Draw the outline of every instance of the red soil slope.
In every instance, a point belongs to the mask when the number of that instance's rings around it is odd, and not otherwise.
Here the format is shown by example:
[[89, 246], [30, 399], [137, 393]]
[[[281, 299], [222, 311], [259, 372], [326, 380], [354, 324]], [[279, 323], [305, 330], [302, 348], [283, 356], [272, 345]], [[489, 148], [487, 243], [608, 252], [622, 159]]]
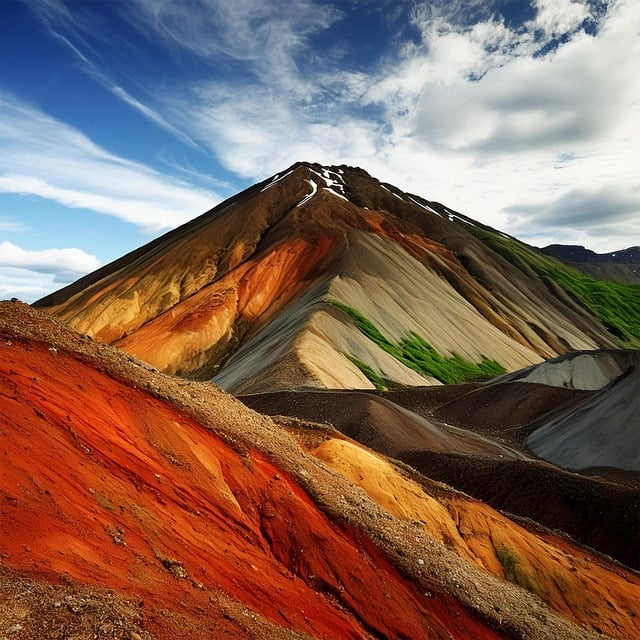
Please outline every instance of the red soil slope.
[[161, 637], [190, 638], [223, 631], [233, 638], [248, 634], [219, 604], [220, 591], [279, 626], [323, 638], [362, 638], [370, 632], [383, 637], [500, 637], [483, 626], [450, 597], [425, 597], [414, 584], [402, 578], [363, 534], [340, 527], [325, 516], [291, 477], [255, 451], [237, 452], [209, 431], [165, 402], [115, 380], [72, 357], [41, 344], [2, 340], [0, 347], [1, 421], [0, 518], [0, 555], [3, 565], [52, 582], [68, 581], [107, 587], [142, 602], [145, 629]]
[[[161, 375], [111, 347], [98, 345], [21, 304], [0, 303], [0, 633], [21, 640], [108, 637], [112, 640], [211, 637], [246, 638], [529, 638], [579, 640], [595, 638], [601, 629], [617, 638], [636, 637], [632, 605], [640, 594], [637, 576], [590, 554], [525, 531], [483, 505], [469, 501], [434, 483], [415, 481], [382, 456], [377, 457], [350, 440], [326, 439], [327, 429], [299, 422], [292, 430], [250, 410], [214, 386]], [[543, 573], [559, 587], [532, 595], [528, 579]], [[509, 544], [509, 570], [495, 565], [492, 547]], [[483, 541], [488, 530], [499, 531], [500, 540]], [[565, 607], [561, 598], [563, 584], [572, 588]], [[323, 440], [337, 449], [319, 450]]]

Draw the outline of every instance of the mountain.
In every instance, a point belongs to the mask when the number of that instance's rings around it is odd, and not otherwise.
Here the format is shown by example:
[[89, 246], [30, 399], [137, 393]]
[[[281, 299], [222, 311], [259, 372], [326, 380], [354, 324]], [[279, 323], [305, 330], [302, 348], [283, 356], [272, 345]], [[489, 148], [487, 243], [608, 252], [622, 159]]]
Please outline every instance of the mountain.
[[565, 261], [580, 264], [611, 264], [640, 266], [640, 247], [636, 246], [613, 252], [602, 254], [598, 254], [580, 245], [565, 245], [553, 244], [540, 249], [545, 253], [555, 256]]
[[[21, 303], [0, 302], [0, 516], [0, 634], [21, 639], [109, 638], [114, 640], [212, 638], [413, 638], [550, 638], [638, 638], [637, 603], [640, 598], [640, 576], [617, 562], [532, 521], [511, 517], [362, 445], [329, 426], [288, 418], [270, 418], [251, 410], [215, 385], [165, 375], [130, 355], [74, 331], [52, 317]], [[455, 397], [456, 385], [430, 387], [442, 399]], [[486, 442], [482, 450], [496, 459], [510, 449]], [[469, 432], [467, 450], [478, 452], [481, 440]], [[395, 400], [421, 389], [389, 392]], [[500, 383], [523, 389], [531, 383], [513, 381]], [[419, 416], [406, 408], [407, 424]]]
[[441, 205], [383, 183], [357, 168], [299, 163], [31, 306], [13, 301], [0, 304], [0, 635], [19, 638], [109, 637], [115, 640], [213, 637], [273, 639], [596, 638], [639, 639], [636, 602], [640, 601], [640, 431], [638, 393], [640, 362], [640, 289], [594, 278], [570, 265]]
[[606, 279], [629, 284], [640, 285], [640, 247], [636, 246], [621, 250], [604, 254], [598, 254], [582, 246], [576, 245], [562, 245], [554, 244], [540, 249], [543, 253], [556, 257], [579, 268], [584, 273], [600, 279]]
[[297, 388], [366, 388], [447, 383], [473, 378], [485, 378], [526, 367], [574, 350], [640, 345], [640, 292], [637, 288], [594, 280], [556, 259], [450, 209], [377, 180], [359, 168], [299, 163], [235, 196], [205, 214], [36, 303], [77, 330], [144, 360], [163, 372], [213, 382], [236, 394]]

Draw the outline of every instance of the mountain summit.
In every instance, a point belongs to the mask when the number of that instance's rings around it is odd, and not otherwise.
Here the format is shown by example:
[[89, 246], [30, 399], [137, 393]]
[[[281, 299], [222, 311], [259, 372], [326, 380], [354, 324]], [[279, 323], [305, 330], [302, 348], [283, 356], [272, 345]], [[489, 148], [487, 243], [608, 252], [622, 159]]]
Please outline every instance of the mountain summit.
[[478, 223], [452, 209], [383, 183], [359, 168], [299, 163], [231, 198], [210, 211], [36, 303], [77, 330], [114, 345], [167, 373], [212, 380], [232, 392], [270, 391], [287, 388], [361, 388], [433, 384], [494, 375], [532, 365], [572, 350], [635, 344], [640, 334], [626, 316], [611, 318], [572, 289], [582, 274], [509, 236]]

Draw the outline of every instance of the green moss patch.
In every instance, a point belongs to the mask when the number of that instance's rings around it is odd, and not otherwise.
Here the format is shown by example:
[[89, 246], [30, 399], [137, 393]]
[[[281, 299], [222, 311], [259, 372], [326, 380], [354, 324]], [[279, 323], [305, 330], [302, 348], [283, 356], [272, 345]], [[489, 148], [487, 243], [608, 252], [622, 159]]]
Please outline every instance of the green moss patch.
[[349, 360], [359, 368], [360, 370], [375, 387], [377, 390], [387, 390], [389, 387], [388, 381], [384, 379], [371, 367], [362, 361], [352, 356], [348, 356]]
[[[408, 367], [420, 374], [433, 377], [446, 384], [462, 382], [472, 380], [488, 379], [505, 373], [506, 369], [497, 362], [485, 357], [478, 363], [474, 363], [465, 359], [461, 355], [454, 353], [449, 357], [442, 356], [426, 340], [413, 331], [399, 343], [395, 343], [385, 337], [375, 325], [355, 309], [336, 300], [330, 300], [332, 304], [350, 316], [357, 328], [378, 346]], [[367, 364], [351, 359], [376, 386], [376, 381], [363, 369], [362, 364], [388, 387], [388, 381], [384, 381]]]

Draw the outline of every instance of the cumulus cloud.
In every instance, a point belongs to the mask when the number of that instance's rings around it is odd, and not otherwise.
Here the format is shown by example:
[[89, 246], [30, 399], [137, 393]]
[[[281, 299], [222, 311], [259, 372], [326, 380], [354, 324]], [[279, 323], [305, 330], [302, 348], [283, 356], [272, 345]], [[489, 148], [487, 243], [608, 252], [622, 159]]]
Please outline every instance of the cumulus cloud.
[[34, 195], [53, 200], [67, 206], [82, 208], [117, 217], [150, 230], [174, 227], [209, 209], [221, 199], [215, 193], [193, 187], [187, 183], [142, 165], [111, 154], [94, 143], [76, 129], [47, 115], [15, 98], [9, 96], [0, 101], [3, 111], [3, 119], [0, 123], [0, 145], [4, 149], [0, 159], [0, 192]]
[[[433, 16], [433, 7], [427, 12], [418, 10], [415, 19], [421, 31], [423, 43], [407, 50], [400, 61], [386, 70], [368, 92], [367, 99], [385, 105], [388, 119], [435, 149], [479, 154], [527, 153], [533, 148], [548, 148], [596, 140], [609, 130], [615, 118], [633, 103], [635, 90], [630, 85], [629, 49], [636, 48], [634, 30], [629, 28], [629, 18], [638, 22], [637, 10], [621, 4], [595, 38], [582, 30], [573, 34], [589, 15], [586, 4], [566, 1], [550, 3], [540, 1], [536, 18], [512, 29], [493, 15], [486, 20], [462, 27], [451, 17]], [[557, 37], [572, 35], [571, 39], [560, 46]], [[553, 50], [544, 55], [534, 54], [553, 44]]]
[[554, 37], [575, 31], [590, 17], [589, 3], [577, 0], [536, 0], [535, 4], [537, 11], [536, 17], [532, 22], [532, 28], [541, 30], [548, 37]]
[[100, 267], [100, 262], [96, 257], [76, 248], [50, 249], [34, 251], [26, 250], [8, 241], [2, 241], [0, 245], [0, 300], [16, 297], [27, 302], [32, 302], [48, 293], [54, 288], [66, 285], [83, 275]]
[[0, 245], [0, 267], [16, 267], [49, 273], [72, 272], [78, 274], [83, 274], [96, 269], [100, 266], [100, 262], [95, 256], [88, 254], [77, 248], [50, 249], [35, 251], [28, 251], [8, 241], [2, 241]]

